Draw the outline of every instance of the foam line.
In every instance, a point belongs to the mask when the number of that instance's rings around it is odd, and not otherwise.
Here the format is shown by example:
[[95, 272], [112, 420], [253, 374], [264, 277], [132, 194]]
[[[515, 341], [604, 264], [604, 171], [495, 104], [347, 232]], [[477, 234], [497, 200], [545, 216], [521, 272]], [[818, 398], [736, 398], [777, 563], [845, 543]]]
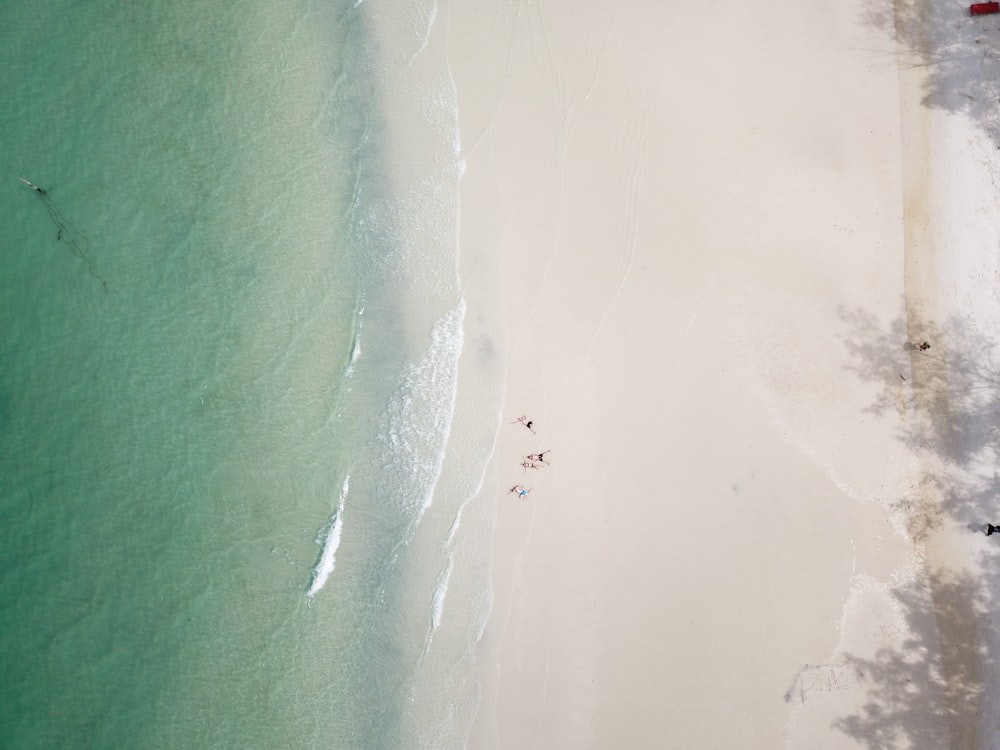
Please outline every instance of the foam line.
[[344, 507], [349, 488], [349, 473], [345, 478], [341, 491], [338, 506], [324, 541], [320, 558], [312, 572], [312, 581], [306, 596], [311, 599], [323, 588], [335, 567], [335, 556], [341, 540]]
[[444, 602], [446, 597], [454, 562], [453, 556], [449, 554], [447, 567], [438, 578], [432, 598], [431, 632], [436, 631], [440, 624], [443, 611]]

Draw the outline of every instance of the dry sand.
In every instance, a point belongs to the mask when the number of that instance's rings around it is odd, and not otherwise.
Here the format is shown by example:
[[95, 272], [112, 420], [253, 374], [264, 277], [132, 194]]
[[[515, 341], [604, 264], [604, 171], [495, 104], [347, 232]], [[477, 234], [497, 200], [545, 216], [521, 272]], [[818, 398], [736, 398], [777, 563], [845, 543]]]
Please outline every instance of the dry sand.
[[[927, 28], [957, 33], [966, 55], [949, 83], [985, 100], [989, 92], [973, 87], [996, 51], [997, 23], [974, 22], [993, 36], [977, 42], [962, 4], [927, 13], [898, 3], [905, 24], [866, 3], [690, 3], [563, 1], [522, 3], [452, 2], [444, 7], [467, 168], [462, 183], [463, 276], [480, 295], [479, 314], [503, 320], [508, 367], [506, 422], [528, 413], [538, 433], [506, 423], [482, 500], [497, 503], [493, 613], [483, 634], [482, 700], [469, 748], [724, 748], [987, 747], [997, 740], [992, 662], [991, 545], [978, 529], [992, 505], [995, 434], [985, 414], [1000, 400], [990, 362], [1000, 318], [995, 144], [987, 114], [931, 87], [941, 67], [915, 65], [954, 41]], [[522, 474], [523, 455], [551, 448], [551, 467]], [[503, 289], [498, 303], [486, 287], [498, 259]], [[518, 481], [534, 489], [526, 501], [504, 493]]]

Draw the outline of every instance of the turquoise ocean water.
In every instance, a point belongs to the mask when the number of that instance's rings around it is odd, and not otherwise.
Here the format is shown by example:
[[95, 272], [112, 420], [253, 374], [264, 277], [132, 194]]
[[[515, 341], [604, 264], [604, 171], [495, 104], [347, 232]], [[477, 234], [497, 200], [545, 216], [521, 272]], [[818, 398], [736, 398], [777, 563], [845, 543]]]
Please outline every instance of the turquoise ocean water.
[[[475, 502], [495, 434], [503, 373], [479, 357], [485, 390], [464, 396], [458, 387], [467, 305], [459, 276], [457, 113], [434, 4], [318, 1], [219, 3], [172, 0], [4, 2], [0, 49], [5, 106], [0, 111], [3, 266], [0, 317], [0, 747], [297, 748], [462, 747], [477, 704], [476, 649], [490, 605], [487, 552], [493, 510]], [[44, 196], [18, 181], [22, 177], [46, 189]]]

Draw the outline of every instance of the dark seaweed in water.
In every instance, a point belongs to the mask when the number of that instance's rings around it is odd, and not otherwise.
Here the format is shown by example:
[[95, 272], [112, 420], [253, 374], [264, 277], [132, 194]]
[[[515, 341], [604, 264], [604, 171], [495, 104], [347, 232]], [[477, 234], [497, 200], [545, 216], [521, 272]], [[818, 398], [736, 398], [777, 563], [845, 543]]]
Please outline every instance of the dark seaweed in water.
[[89, 273], [101, 282], [105, 292], [109, 292], [107, 281], [94, 270], [93, 263], [89, 257], [90, 244], [89, 239], [78, 230], [65, 216], [49, 196], [47, 191], [36, 185], [20, 177], [23, 183], [34, 190], [45, 207], [50, 219], [57, 230], [56, 237], [57, 241], [63, 241], [70, 249], [73, 254], [87, 263]]

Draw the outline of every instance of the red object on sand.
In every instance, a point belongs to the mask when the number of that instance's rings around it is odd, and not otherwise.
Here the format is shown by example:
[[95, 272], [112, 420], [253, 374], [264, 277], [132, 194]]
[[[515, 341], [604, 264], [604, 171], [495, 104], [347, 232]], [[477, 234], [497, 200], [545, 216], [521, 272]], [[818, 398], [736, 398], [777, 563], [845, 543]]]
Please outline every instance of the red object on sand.
[[987, 2], [983, 3], [975, 3], [970, 6], [970, 15], [980, 15], [1000, 13], [1000, 2]]

